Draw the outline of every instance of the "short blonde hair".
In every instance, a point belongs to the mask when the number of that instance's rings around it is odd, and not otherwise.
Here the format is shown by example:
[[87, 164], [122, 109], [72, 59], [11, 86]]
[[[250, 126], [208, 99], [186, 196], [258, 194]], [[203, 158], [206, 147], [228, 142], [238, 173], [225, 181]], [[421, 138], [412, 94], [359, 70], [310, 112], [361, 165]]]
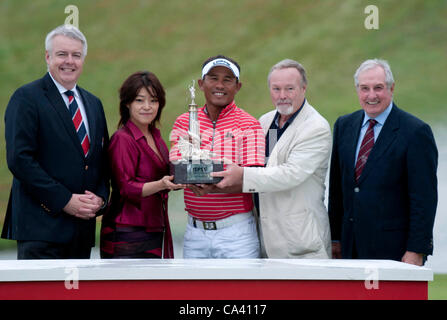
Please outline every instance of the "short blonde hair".
[[294, 60], [290, 59], [284, 59], [273, 66], [270, 71], [267, 78], [268, 82], [268, 86], [270, 86], [270, 78], [273, 71], [276, 70], [289, 68], [293, 68], [297, 69], [301, 76], [301, 87], [307, 86], [307, 79], [306, 72], [303, 66], [298, 62]]

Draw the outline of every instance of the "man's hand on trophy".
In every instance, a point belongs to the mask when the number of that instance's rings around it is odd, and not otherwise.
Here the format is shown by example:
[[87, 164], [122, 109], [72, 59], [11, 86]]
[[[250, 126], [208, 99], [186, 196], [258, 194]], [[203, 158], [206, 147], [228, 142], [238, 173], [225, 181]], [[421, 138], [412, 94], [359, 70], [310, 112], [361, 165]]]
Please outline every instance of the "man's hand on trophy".
[[182, 184], [175, 184], [171, 181], [174, 179], [174, 176], [170, 175], [172, 176], [165, 176], [160, 180], [164, 188], [164, 189], [173, 190], [185, 189], [186, 187], [186, 185]]
[[227, 164], [226, 169], [225, 171], [213, 172], [209, 174], [213, 177], [223, 177], [223, 178], [220, 182], [216, 184], [216, 188], [217, 187], [221, 189], [229, 187], [240, 186], [242, 186], [243, 180], [243, 174], [244, 170], [243, 167], [239, 167], [238, 165], [231, 163], [233, 164]]
[[187, 184], [186, 187], [187, 188], [191, 190], [196, 196], [202, 196], [212, 192], [215, 188], [216, 187], [212, 184]]

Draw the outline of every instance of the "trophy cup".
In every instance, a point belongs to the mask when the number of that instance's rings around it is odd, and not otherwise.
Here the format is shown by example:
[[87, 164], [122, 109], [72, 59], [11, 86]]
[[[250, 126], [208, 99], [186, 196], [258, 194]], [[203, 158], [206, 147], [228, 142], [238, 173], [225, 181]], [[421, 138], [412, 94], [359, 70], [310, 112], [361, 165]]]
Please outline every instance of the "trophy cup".
[[189, 105], [189, 119], [188, 138], [180, 137], [178, 143], [178, 148], [181, 155], [181, 159], [171, 163], [171, 175], [174, 175], [174, 183], [179, 184], [214, 184], [219, 182], [223, 178], [210, 176], [211, 172], [223, 171], [223, 161], [215, 160], [210, 159], [215, 155], [210, 151], [200, 149], [200, 130], [198, 118], [198, 107], [194, 100], [195, 100], [195, 82], [193, 79], [192, 84], [189, 88], [191, 98], [191, 102]]

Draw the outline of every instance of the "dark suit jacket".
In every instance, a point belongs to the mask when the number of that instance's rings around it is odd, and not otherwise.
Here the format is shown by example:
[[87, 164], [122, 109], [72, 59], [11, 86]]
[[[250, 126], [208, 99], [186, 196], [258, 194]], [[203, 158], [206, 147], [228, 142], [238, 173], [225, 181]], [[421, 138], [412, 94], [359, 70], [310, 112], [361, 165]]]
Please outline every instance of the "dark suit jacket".
[[48, 72], [43, 78], [23, 86], [16, 91], [11, 98], [5, 113], [5, 132], [8, 166], [13, 175], [13, 181], [2, 236], [4, 238], [19, 240], [36, 240], [60, 243], [68, 243], [78, 238], [94, 246], [95, 219], [85, 221], [67, 214], [62, 210], [74, 193], [83, 193], [88, 190], [108, 201], [109, 185], [107, 164], [108, 132], [103, 108], [99, 99], [82, 88], [78, 87], [86, 111], [90, 132], [90, 147], [88, 156], [85, 158], [67, 107]]
[[430, 126], [394, 105], [376, 141], [358, 182], [354, 179], [355, 155], [360, 129], [364, 114], [362, 110], [340, 117], [334, 125], [334, 134], [330, 173], [329, 200], [329, 211], [332, 239], [341, 240], [342, 258], [352, 258], [352, 251], [354, 243], [360, 259], [391, 259], [400, 261], [406, 250], [429, 255], [433, 252], [432, 233], [437, 203], [437, 176], [436, 176], [438, 153]]

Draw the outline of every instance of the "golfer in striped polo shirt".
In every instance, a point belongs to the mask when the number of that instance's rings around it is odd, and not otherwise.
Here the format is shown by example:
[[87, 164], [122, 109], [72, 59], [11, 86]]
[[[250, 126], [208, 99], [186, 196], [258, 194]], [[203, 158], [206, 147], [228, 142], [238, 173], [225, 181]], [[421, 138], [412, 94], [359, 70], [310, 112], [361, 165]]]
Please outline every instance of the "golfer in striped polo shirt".
[[[188, 185], [184, 192], [184, 199], [188, 218], [188, 222], [185, 233], [183, 254], [184, 258], [260, 258], [260, 247], [255, 220], [252, 212], [253, 208], [252, 194], [242, 193], [242, 184], [224, 189], [218, 189], [213, 185]], [[213, 159], [228, 160], [241, 166], [264, 166], [265, 150], [265, 140], [262, 129], [258, 121], [251, 115], [236, 106], [234, 98], [241, 87], [239, 65], [233, 59], [219, 55], [208, 59], [202, 64], [202, 76], [198, 83], [205, 96], [206, 104], [198, 110], [198, 117], [201, 139], [201, 149], [212, 151]], [[177, 146], [178, 138], [188, 136], [189, 114], [185, 113], [178, 117], [174, 124], [170, 139], [172, 146], [170, 154], [170, 161], [180, 160], [181, 156]]]

